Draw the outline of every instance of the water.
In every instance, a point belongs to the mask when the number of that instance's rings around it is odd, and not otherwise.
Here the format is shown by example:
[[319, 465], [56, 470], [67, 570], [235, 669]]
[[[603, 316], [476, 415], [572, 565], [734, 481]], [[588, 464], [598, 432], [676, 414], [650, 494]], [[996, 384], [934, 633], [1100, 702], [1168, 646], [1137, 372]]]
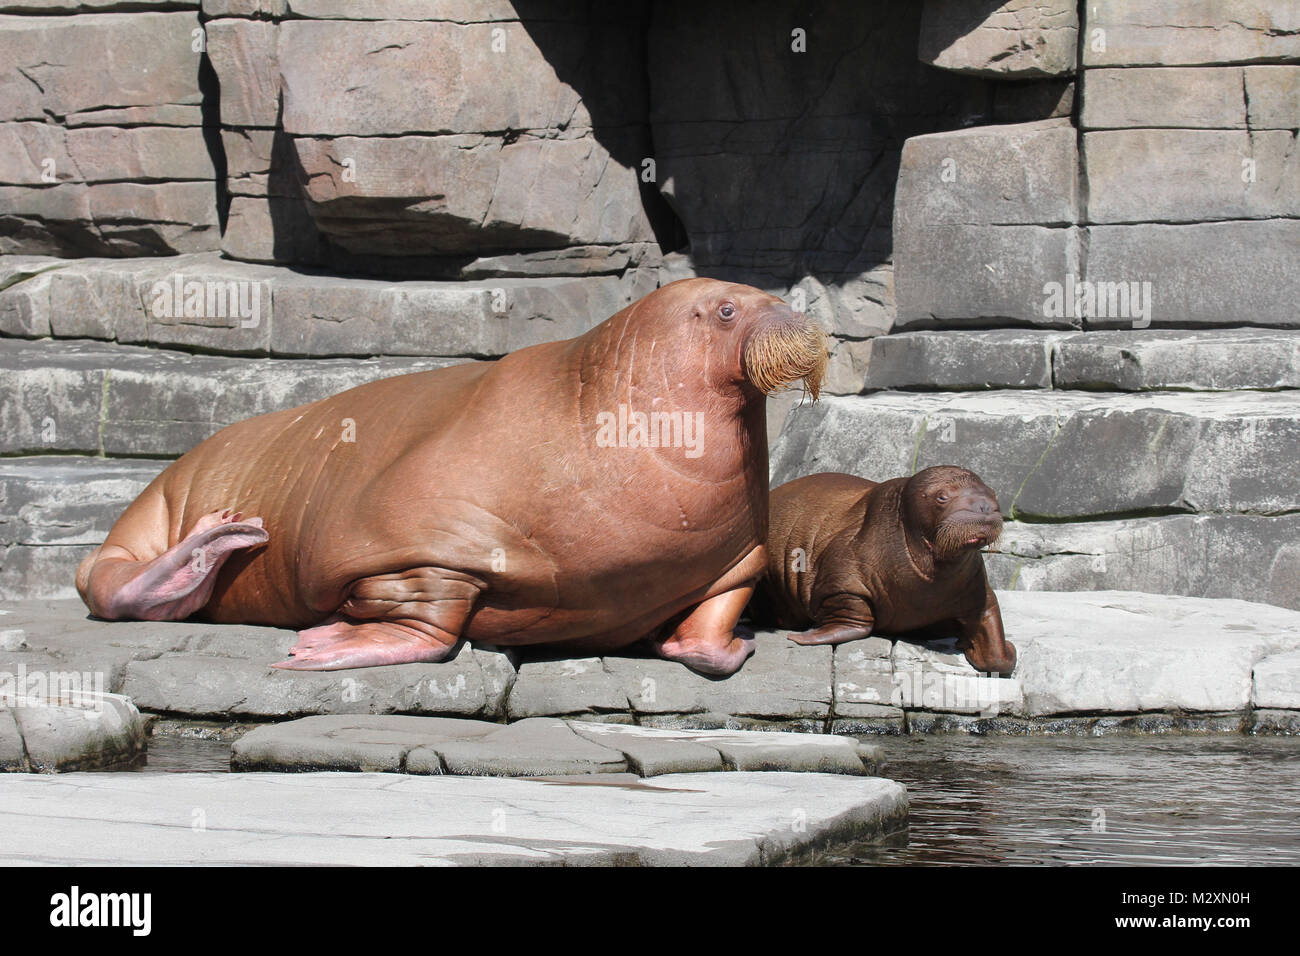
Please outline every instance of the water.
[[230, 768], [231, 743], [217, 740], [167, 735], [149, 737], [146, 759], [128, 769], [135, 772], [228, 772]]
[[[884, 844], [853, 844], [830, 848], [811, 862], [827, 865], [887, 865], [1110, 864], [1143, 865], [1198, 864], [1300, 865], [1300, 738], [1219, 736], [1115, 736], [1098, 738], [921, 736], [865, 739], [886, 748], [886, 775], [908, 785], [911, 821], [907, 833], [894, 835]], [[227, 771], [229, 767], [229, 742], [161, 736], [150, 738], [147, 764], [134, 769], [145, 772]]]
[[1015, 738], [944, 736], [873, 739], [887, 750], [886, 775], [908, 785], [910, 804], [909, 832], [882, 845], [853, 845], [831, 849], [815, 861], [829, 865], [981, 865], [1012, 864], [1081, 865], [1300, 864], [1300, 740], [1294, 738], [1200, 737]]

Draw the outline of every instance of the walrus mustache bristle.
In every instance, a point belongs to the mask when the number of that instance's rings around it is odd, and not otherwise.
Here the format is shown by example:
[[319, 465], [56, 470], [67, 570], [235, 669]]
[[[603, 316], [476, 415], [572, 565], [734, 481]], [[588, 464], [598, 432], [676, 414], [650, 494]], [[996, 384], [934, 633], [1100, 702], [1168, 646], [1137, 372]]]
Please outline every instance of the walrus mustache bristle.
[[984, 523], [957, 523], [945, 522], [937, 528], [934, 535], [933, 546], [936, 553], [941, 556], [957, 555], [966, 549], [966, 543], [973, 534], [988, 536], [981, 549], [993, 549], [1000, 537], [1003, 530], [1003, 524], [1001, 520]]
[[814, 401], [818, 400], [828, 361], [828, 352], [825, 333], [814, 325], [783, 324], [761, 329], [752, 339], [746, 348], [745, 363], [750, 381], [765, 394], [771, 394], [801, 379]]

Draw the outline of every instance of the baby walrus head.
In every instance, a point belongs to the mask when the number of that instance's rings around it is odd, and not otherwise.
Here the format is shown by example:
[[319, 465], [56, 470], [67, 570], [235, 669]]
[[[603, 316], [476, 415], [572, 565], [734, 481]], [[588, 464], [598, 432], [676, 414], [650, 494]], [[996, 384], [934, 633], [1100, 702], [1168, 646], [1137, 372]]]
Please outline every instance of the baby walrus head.
[[972, 472], [955, 466], [936, 466], [922, 470], [909, 479], [903, 490], [903, 506], [907, 523], [925, 542], [937, 562], [946, 562], [993, 544], [1001, 534], [1003, 521], [995, 493]]

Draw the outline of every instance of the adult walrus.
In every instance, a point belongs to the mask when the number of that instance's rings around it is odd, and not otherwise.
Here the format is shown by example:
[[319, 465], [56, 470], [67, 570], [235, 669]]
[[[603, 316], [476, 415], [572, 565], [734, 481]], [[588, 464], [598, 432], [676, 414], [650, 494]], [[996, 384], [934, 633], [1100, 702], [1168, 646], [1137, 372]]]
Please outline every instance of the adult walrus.
[[819, 473], [787, 483], [772, 491], [767, 574], [749, 612], [756, 623], [808, 631], [789, 636], [799, 644], [834, 644], [867, 637], [874, 632], [894, 635], [917, 631], [938, 636], [957, 634], [968, 661], [979, 671], [1011, 674], [1016, 658], [1015, 646], [1005, 640], [999, 606], [987, 579], [980, 548], [995, 542], [1001, 533], [1002, 519], [995, 493], [970, 471], [950, 466], [927, 468], [911, 477], [876, 483], [847, 474]]
[[249, 419], [221, 430], [172, 464], [142, 492], [77, 571], [77, 588], [92, 613], [109, 619], [181, 619], [197, 612], [210, 621], [302, 628], [285, 668], [321, 670], [445, 659], [462, 638], [500, 645], [555, 644], [586, 653], [615, 649], [649, 636], [662, 656], [708, 674], [732, 674], [753, 651], [753, 640], [733, 630], [764, 568], [768, 494], [765, 394], [801, 379], [816, 399], [826, 360], [824, 335], [778, 299], [751, 287], [691, 278], [658, 289], [578, 338], [526, 348], [491, 363], [469, 364], [375, 381], [306, 406]]

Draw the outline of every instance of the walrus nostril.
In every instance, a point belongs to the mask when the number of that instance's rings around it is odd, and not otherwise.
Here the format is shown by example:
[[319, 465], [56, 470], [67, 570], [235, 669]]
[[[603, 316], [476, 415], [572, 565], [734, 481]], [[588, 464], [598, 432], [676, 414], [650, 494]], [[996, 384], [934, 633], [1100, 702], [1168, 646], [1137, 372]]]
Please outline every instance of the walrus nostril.
[[995, 500], [983, 495], [968, 494], [957, 499], [952, 511], [965, 511], [973, 514], [986, 515], [992, 515], [1000, 513]]

